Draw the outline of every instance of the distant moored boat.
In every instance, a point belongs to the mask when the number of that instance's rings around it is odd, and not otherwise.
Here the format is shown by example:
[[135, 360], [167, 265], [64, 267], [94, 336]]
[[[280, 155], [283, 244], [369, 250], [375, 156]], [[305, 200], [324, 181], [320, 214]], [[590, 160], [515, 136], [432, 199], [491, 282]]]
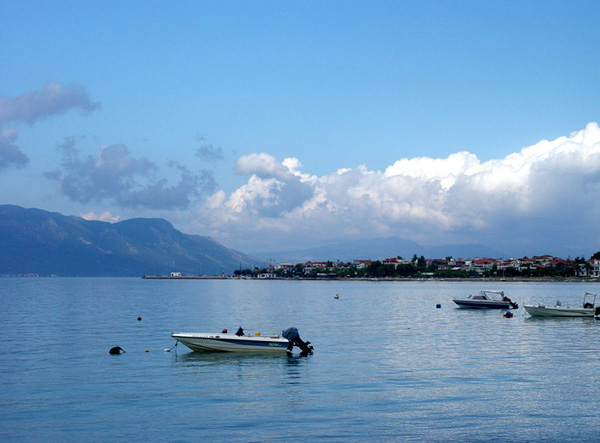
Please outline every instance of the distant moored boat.
[[465, 299], [456, 299], [452, 300], [461, 308], [482, 309], [518, 309], [518, 304], [513, 302], [505, 295], [503, 291], [487, 290], [482, 290], [478, 295], [471, 295]]
[[584, 295], [583, 302], [581, 307], [576, 307], [562, 306], [558, 300], [555, 306], [535, 305], [524, 304], [523, 307], [531, 316], [546, 317], [592, 317], [600, 314], [600, 307], [595, 307], [596, 294], [587, 291]]

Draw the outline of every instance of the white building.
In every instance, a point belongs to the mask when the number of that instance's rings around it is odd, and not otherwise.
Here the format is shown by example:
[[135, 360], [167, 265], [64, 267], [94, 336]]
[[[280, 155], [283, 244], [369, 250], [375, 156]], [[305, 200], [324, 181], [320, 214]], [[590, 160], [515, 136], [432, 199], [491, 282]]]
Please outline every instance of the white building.
[[596, 278], [600, 278], [600, 260], [597, 259], [593, 259], [589, 261], [589, 263], [591, 267], [590, 273], [590, 277]]

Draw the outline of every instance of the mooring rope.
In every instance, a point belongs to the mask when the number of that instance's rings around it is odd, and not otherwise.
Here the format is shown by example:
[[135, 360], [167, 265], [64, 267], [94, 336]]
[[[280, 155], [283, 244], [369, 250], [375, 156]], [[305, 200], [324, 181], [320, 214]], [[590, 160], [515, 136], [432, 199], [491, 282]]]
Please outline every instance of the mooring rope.
[[163, 351], [168, 352], [169, 352], [174, 349], [176, 349], [179, 342], [177, 341], [175, 341], [175, 345], [171, 348], [170, 349], [166, 349]]

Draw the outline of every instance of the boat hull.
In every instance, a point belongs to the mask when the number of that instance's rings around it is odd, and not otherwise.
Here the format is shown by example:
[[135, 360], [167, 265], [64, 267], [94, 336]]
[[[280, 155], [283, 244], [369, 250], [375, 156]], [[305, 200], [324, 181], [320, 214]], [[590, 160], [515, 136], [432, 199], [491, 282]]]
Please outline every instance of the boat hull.
[[454, 299], [453, 301], [457, 304], [459, 308], [478, 309], [514, 309], [510, 302], [498, 301], [476, 300], [468, 299]]
[[531, 315], [541, 317], [593, 317], [595, 314], [595, 308], [581, 308], [569, 307], [536, 305], [523, 305], [524, 309]]
[[232, 334], [191, 333], [190, 333], [172, 333], [171, 336], [180, 343], [194, 351], [201, 352], [257, 352], [280, 353], [285, 353], [288, 347], [290, 342], [286, 339], [279, 336], [239, 336]]

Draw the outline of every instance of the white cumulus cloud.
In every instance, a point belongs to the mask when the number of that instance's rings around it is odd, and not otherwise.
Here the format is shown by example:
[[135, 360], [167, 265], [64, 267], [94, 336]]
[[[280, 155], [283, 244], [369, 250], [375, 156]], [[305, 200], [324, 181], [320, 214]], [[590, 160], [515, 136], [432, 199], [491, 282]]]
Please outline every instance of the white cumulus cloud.
[[293, 175], [290, 170], [290, 168], [285, 166], [273, 156], [265, 153], [252, 153], [252, 154], [241, 156], [236, 163], [236, 172], [243, 175], [254, 175], [263, 178], [275, 178], [281, 181], [288, 181]]
[[97, 214], [94, 211], [83, 214], [80, 214], [81, 218], [88, 220], [101, 221], [114, 223], [120, 221], [121, 217], [117, 215], [113, 215], [111, 212], [107, 211], [101, 212], [103, 213]]
[[474, 153], [458, 152], [444, 158], [401, 158], [382, 171], [370, 170], [366, 165], [336, 171], [320, 177], [301, 172], [302, 165], [298, 159], [278, 160], [270, 154], [258, 153], [239, 157], [236, 167], [237, 172], [249, 176], [248, 182], [227, 196], [221, 190], [197, 213], [196, 226], [216, 237], [231, 241], [247, 250], [288, 249], [337, 241], [386, 236], [400, 236], [426, 244], [483, 243], [505, 250], [513, 250], [519, 247], [543, 249], [567, 245], [573, 248], [600, 249], [600, 235], [597, 231], [598, 210], [597, 203], [600, 199], [600, 129], [596, 123], [589, 123], [584, 129], [552, 141], [544, 140], [502, 158], [482, 162]]

